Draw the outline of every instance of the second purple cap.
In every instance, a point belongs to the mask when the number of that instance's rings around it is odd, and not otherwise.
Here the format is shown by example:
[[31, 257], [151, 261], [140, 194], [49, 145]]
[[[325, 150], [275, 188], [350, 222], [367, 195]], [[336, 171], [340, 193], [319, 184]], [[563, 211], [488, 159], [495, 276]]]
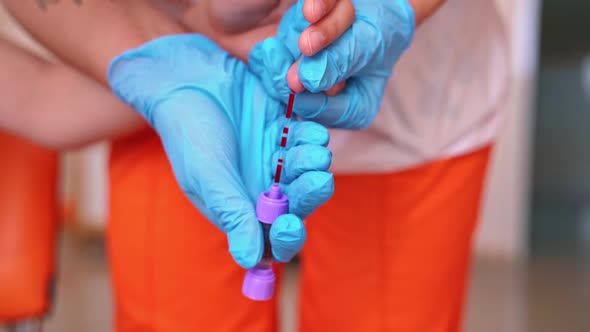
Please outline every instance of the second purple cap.
[[257, 218], [261, 223], [271, 224], [281, 215], [288, 213], [288, 207], [289, 203], [287, 195], [281, 193], [281, 187], [277, 184], [272, 184], [269, 190], [260, 194], [256, 206], [256, 212]]

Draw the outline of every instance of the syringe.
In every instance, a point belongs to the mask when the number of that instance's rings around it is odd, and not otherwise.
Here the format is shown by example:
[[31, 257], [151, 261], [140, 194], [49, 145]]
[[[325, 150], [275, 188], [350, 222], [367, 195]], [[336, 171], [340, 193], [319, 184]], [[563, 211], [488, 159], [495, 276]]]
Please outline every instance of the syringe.
[[275, 174], [274, 181], [269, 190], [264, 192], [259, 196], [256, 207], [256, 215], [262, 227], [264, 240], [264, 247], [263, 256], [260, 262], [255, 267], [248, 270], [243, 283], [242, 291], [245, 296], [253, 300], [262, 301], [268, 300], [272, 298], [274, 291], [276, 278], [272, 266], [273, 259], [272, 250], [269, 238], [270, 230], [274, 222], [280, 215], [288, 213], [288, 198], [285, 194], [281, 193], [280, 181], [282, 169], [290, 124], [293, 113], [294, 94], [289, 94], [289, 97], [286, 114], [286, 121], [282, 130], [279, 156]]
[[295, 95], [296, 94], [290, 93], [286, 113], [286, 120], [282, 130], [279, 152], [279, 156], [275, 173], [275, 177], [274, 180], [275, 184], [279, 184], [282, 171], [284, 151], [286, 147], [289, 129], [290, 124], [293, 112], [293, 107]]

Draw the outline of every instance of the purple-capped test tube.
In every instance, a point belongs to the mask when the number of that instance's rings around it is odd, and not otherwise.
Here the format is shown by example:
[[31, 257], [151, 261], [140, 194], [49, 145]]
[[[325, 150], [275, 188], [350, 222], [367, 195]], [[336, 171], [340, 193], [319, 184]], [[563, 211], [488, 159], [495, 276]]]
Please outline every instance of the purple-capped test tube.
[[253, 300], [260, 301], [265, 301], [272, 298], [274, 291], [276, 278], [272, 267], [273, 257], [269, 237], [270, 230], [273, 223], [279, 216], [288, 213], [288, 197], [282, 193], [279, 185], [275, 183], [271, 185], [270, 189], [262, 193], [259, 197], [256, 206], [256, 214], [258, 219], [262, 226], [264, 237], [264, 251], [262, 259], [254, 268], [248, 270], [244, 279], [242, 291], [245, 296]]

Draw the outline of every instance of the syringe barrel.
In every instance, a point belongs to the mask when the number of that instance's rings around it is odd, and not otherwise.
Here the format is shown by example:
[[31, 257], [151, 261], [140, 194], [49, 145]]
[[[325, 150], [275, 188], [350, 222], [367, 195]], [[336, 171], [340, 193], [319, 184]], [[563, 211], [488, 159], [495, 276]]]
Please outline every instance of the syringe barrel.
[[270, 241], [270, 231], [272, 224], [262, 223], [261, 224], [263, 233], [264, 243], [264, 248], [263, 255], [261, 261], [258, 265], [272, 266], [270, 265], [272, 265], [273, 258], [272, 249]]
[[274, 292], [275, 282], [275, 275], [272, 266], [273, 256], [270, 241], [270, 231], [275, 220], [281, 215], [288, 213], [288, 199], [286, 195], [282, 193], [279, 184], [272, 184], [269, 190], [261, 194], [257, 202], [256, 209], [257, 218], [261, 224], [264, 238], [264, 248], [262, 260], [258, 265], [247, 271], [243, 284], [242, 291], [245, 296], [253, 300], [262, 301], [268, 300], [272, 298]]

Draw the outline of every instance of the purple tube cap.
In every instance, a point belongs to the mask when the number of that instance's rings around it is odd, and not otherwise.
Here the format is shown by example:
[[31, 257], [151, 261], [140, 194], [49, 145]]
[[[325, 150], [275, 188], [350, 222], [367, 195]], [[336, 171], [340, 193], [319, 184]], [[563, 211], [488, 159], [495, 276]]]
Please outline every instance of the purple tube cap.
[[242, 293], [249, 299], [257, 301], [265, 301], [270, 300], [273, 296], [275, 285], [275, 274], [271, 267], [255, 267], [247, 271], [243, 284]]
[[267, 224], [271, 224], [281, 215], [288, 213], [289, 202], [287, 195], [281, 193], [281, 187], [277, 184], [272, 184], [269, 190], [262, 193], [259, 197], [256, 206], [256, 214], [259, 221]]
[[[262, 263], [247, 271], [243, 282], [242, 293], [248, 298], [257, 301], [263, 301], [270, 300], [273, 296], [275, 285], [275, 275], [271, 265]], [[256, 214], [259, 221], [266, 224], [271, 224], [281, 215], [288, 213], [288, 207], [289, 203], [288, 198], [285, 194], [281, 193], [281, 187], [277, 184], [273, 184], [268, 191], [262, 193], [259, 197], [256, 206]]]

